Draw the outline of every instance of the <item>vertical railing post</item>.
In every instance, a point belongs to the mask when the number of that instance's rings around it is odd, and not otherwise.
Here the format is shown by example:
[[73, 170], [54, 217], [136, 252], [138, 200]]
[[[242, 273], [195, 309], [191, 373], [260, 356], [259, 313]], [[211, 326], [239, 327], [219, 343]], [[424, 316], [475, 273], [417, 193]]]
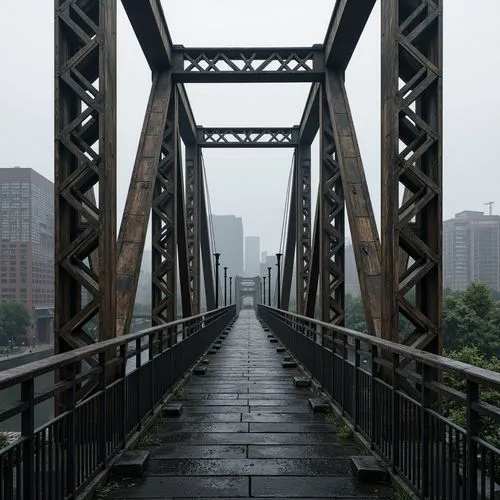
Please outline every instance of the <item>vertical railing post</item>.
[[421, 428], [422, 478], [421, 493], [424, 498], [428, 497], [429, 493], [430, 465], [430, 453], [432, 453], [430, 435], [430, 416], [428, 412], [431, 406], [431, 394], [428, 386], [432, 380], [432, 370], [430, 366], [418, 362], [417, 367], [417, 371], [420, 371], [422, 375], [421, 400]]
[[68, 489], [65, 493], [65, 497], [69, 495], [74, 499], [76, 495], [76, 487], [75, 480], [77, 476], [76, 460], [77, 456], [76, 441], [76, 428], [78, 424], [76, 420], [76, 374], [78, 371], [76, 365], [72, 363], [68, 369], [71, 384], [67, 400], [68, 402], [67, 408], [68, 414], [68, 423], [67, 430], [68, 434], [66, 459], [67, 461], [67, 483]]
[[375, 402], [376, 400], [375, 395], [377, 371], [377, 366], [376, 361], [378, 350], [376, 345], [371, 344], [371, 349], [370, 356], [371, 360], [370, 399], [370, 446], [372, 450], [374, 448], [375, 440], [376, 428], [375, 421], [376, 413]]
[[[341, 381], [341, 401], [342, 415], [345, 416], [345, 372], [347, 359], [346, 336], [345, 334], [341, 334], [342, 336], [342, 358]], [[332, 352], [333, 350], [333, 338], [332, 340]]]
[[98, 378], [98, 390], [100, 394], [100, 403], [98, 409], [98, 420], [97, 424], [98, 442], [97, 444], [98, 448], [98, 458], [99, 464], [103, 466], [106, 464], [107, 454], [106, 446], [107, 440], [107, 413], [108, 415], [106, 392], [106, 370], [107, 352], [103, 351], [99, 353], [98, 358], [99, 366], [100, 370]]
[[[121, 360], [120, 373], [120, 377], [122, 381], [122, 389], [121, 394], [123, 405], [123, 413], [121, 421], [122, 431], [121, 436], [122, 447], [125, 447], [126, 438], [129, 429], [127, 424], [131, 424], [127, 421], [129, 413], [130, 414], [128, 406], [132, 402], [128, 399], [127, 384], [126, 376], [127, 364], [127, 343], [120, 345], [120, 356]], [[104, 381], [104, 399], [106, 402], [106, 381]]]
[[400, 377], [399, 373], [400, 357], [398, 353], [393, 353], [392, 360], [392, 467], [393, 473], [395, 473], [400, 464], [400, 423], [403, 417], [401, 416], [400, 399], [399, 395], [400, 385]]
[[[467, 379], [467, 383], [466, 396], [467, 394], [466, 410], [467, 424], [466, 428], [467, 432], [466, 441], [466, 456], [464, 457], [467, 463], [467, 485], [466, 490], [467, 500], [477, 500], [478, 494], [478, 476], [477, 443], [476, 439], [479, 437], [480, 429], [480, 416], [474, 407], [479, 399], [479, 387], [477, 383]], [[491, 477], [489, 481], [494, 481]]]
[[148, 338], [149, 340], [149, 350], [148, 350], [150, 365], [151, 363], [150, 388], [151, 393], [150, 402], [151, 406], [150, 410], [152, 414], [156, 402], [155, 397], [156, 384], [155, 383], [155, 369], [154, 346], [154, 341], [155, 333], [150, 333]]
[[[142, 353], [141, 349], [142, 347], [142, 338], [138, 338], [135, 343], [136, 355], [135, 353], [136, 367], [138, 371], [137, 377], [139, 382], [139, 389], [142, 385], [141, 355]], [[138, 415], [139, 415], [138, 419], [137, 428], [140, 429], [142, 428], [142, 414], [143, 410], [142, 405], [142, 391], [137, 389], [136, 394], [136, 403], [138, 410]]]
[[[35, 477], [34, 462], [34, 452], [35, 448], [34, 443], [35, 438], [34, 429], [34, 412], [35, 408], [34, 401], [34, 378], [30, 378], [21, 384], [21, 399], [26, 406], [21, 415], [21, 434], [24, 441], [22, 449], [23, 457], [23, 499], [32, 500], [35, 498], [35, 486], [38, 482]], [[41, 453], [45, 452], [42, 448]]]
[[358, 413], [359, 409], [358, 400], [360, 387], [359, 386], [359, 379], [360, 359], [360, 355], [361, 343], [359, 339], [355, 339], [355, 345], [354, 343], [355, 353], [355, 360], [353, 392], [354, 393], [353, 404], [353, 410], [354, 428], [356, 432], [358, 429], [358, 424], [359, 418]]

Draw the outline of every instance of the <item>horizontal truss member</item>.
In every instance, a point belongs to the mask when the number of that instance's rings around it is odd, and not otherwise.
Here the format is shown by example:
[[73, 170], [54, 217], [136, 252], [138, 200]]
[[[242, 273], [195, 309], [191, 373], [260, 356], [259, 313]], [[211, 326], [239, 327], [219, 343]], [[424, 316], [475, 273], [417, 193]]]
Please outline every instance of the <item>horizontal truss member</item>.
[[201, 147], [208, 148], [261, 148], [270, 147], [274, 148], [287, 147], [295, 147], [298, 143], [298, 127], [286, 128], [200, 128], [198, 130], [198, 142]]
[[191, 83], [226, 82], [230, 83], [255, 82], [306, 82], [321, 81], [324, 77], [324, 58], [322, 45], [305, 48], [186, 48], [176, 45], [173, 66], [174, 79], [178, 82]]

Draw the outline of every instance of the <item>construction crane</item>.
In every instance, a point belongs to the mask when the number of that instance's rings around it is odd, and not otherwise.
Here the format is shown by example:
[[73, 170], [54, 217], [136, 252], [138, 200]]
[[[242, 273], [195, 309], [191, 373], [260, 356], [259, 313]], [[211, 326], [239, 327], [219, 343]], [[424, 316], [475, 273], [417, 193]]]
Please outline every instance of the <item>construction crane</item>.
[[491, 217], [492, 213], [492, 207], [495, 202], [493, 201], [491, 201], [486, 203], [483, 205], [488, 205], [489, 207], [489, 214]]

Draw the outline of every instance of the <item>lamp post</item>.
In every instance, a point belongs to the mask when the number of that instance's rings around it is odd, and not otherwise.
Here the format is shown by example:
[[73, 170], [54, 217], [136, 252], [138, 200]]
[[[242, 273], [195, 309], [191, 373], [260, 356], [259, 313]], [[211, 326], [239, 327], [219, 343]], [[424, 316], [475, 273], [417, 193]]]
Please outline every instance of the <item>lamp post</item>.
[[272, 267], [268, 267], [268, 305], [270, 308], [271, 304], [271, 275]]
[[226, 265], [224, 268], [224, 305], [226, 308], [227, 304], [227, 272], [228, 268]]
[[229, 303], [231, 306], [232, 302], [232, 281], [233, 277], [231, 276], [230, 275], [229, 280], [230, 283], [229, 288], [230, 296]]
[[214, 254], [216, 261], [216, 284], [215, 282], [216, 288], [215, 298], [216, 304], [216, 310], [219, 306], [219, 265], [220, 265], [219, 261], [221, 254], [218, 252], [214, 253]]
[[265, 305], [266, 299], [266, 278], [264, 275], [263, 280], [263, 305]]
[[280, 260], [282, 256], [282, 253], [278, 253], [276, 254], [277, 262], [277, 308], [280, 309], [281, 307], [281, 289], [280, 291], [281, 285], [281, 281], [280, 264]]

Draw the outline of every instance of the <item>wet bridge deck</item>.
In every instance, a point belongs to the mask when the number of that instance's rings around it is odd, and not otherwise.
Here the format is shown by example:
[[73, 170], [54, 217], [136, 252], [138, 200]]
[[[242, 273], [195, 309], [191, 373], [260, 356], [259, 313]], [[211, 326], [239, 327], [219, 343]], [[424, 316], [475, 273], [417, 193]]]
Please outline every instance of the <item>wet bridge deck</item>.
[[208, 354], [209, 362], [205, 376], [193, 375], [176, 397], [184, 404], [181, 417], [163, 417], [140, 446], [151, 451], [151, 459], [145, 478], [141, 480], [124, 480], [109, 494], [109, 498], [165, 499], [170, 498], [318, 498], [353, 499], [392, 498], [391, 489], [377, 485], [360, 485], [352, 478], [349, 456], [361, 454], [352, 442], [343, 441], [337, 434], [337, 426], [329, 416], [313, 414], [308, 403], [313, 389], [293, 387], [292, 377], [301, 373], [298, 368], [282, 368], [282, 355], [275, 348], [280, 345], [271, 342], [252, 311], [243, 311], [216, 354]]

